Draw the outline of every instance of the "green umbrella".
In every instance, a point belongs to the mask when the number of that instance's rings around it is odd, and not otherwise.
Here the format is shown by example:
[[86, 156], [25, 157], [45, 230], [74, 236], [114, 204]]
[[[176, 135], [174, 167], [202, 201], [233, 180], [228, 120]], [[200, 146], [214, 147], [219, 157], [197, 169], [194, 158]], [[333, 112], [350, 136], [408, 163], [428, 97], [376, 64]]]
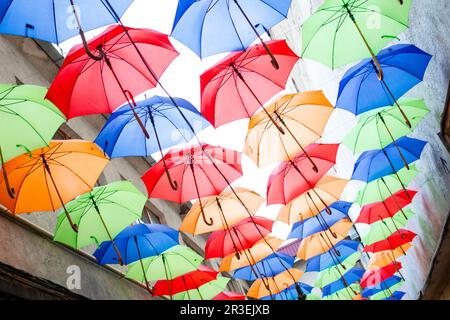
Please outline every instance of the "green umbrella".
[[[29, 85], [0, 84], [0, 157], [2, 168], [4, 163], [14, 158], [27, 152], [27, 150], [34, 150], [42, 147], [46, 147], [58, 128], [67, 120], [61, 111], [49, 101], [44, 99], [48, 89], [42, 87]], [[6, 171], [2, 170], [9, 195], [13, 198], [15, 197], [14, 191], [10, 188]]]
[[366, 245], [370, 245], [376, 242], [386, 239], [390, 235], [402, 228], [405, 227], [408, 221], [415, 213], [410, 209], [400, 211], [391, 218], [385, 219], [372, 224], [369, 230], [365, 235], [361, 237], [362, 242]]
[[404, 168], [400, 170], [397, 174], [393, 174], [380, 179], [375, 180], [366, 185], [358, 194], [357, 198], [355, 202], [361, 206], [377, 202], [380, 202], [385, 200], [392, 195], [403, 188], [403, 186], [408, 186], [418, 173], [417, 167], [414, 165], [410, 165], [410, 169]]
[[142, 282], [145, 281], [143, 270], [147, 270], [145, 273], [149, 281], [166, 280], [172, 280], [177, 277], [196, 270], [203, 260], [203, 258], [191, 249], [186, 246], [178, 245], [166, 251], [158, 256], [150, 257], [142, 260], [143, 269], [139, 261], [131, 264], [130, 265], [126, 277], [132, 279]]
[[315, 286], [320, 287], [324, 287], [329, 284], [338, 280], [349, 270], [353, 268], [360, 259], [361, 257], [361, 252], [356, 252], [351, 255], [339, 265], [335, 265], [320, 272], [315, 282]]
[[148, 198], [143, 194], [131, 183], [127, 181], [119, 181], [108, 185], [95, 188], [92, 191], [80, 196], [66, 205], [66, 209], [72, 220], [78, 228], [78, 233], [74, 232], [65, 214], [61, 213], [58, 217], [54, 240], [78, 249], [93, 244], [99, 244], [104, 241], [111, 240], [121, 263], [121, 257], [119, 251], [116, 247], [113, 239], [126, 227], [141, 218], [142, 212]]
[[420, 121], [430, 112], [426, 106], [424, 100], [410, 99], [403, 99], [398, 102], [411, 123], [411, 129], [405, 122], [401, 112], [397, 107], [390, 106], [376, 109], [365, 113], [360, 118], [358, 124], [349, 134], [344, 140], [344, 144], [348, 146], [354, 153], [358, 153], [369, 150], [381, 149], [385, 147], [400, 138], [411, 133]]
[[177, 294], [173, 296], [173, 300], [210, 300], [216, 296], [220, 293], [224, 291], [230, 279], [224, 277], [218, 276], [216, 280], [207, 283], [201, 286], [197, 289], [190, 290]]
[[388, 1], [384, 0], [327, 0], [320, 7], [302, 26], [303, 58], [310, 58], [334, 68], [365, 58], [372, 57], [381, 72], [381, 68], [375, 55], [389, 42], [407, 28], [409, 21], [409, 9], [413, 0], [403, 0], [401, 5], [397, 0]]
[[353, 300], [353, 298], [357, 295], [361, 293], [361, 288], [359, 284], [360, 283], [354, 283], [349, 286], [338, 291], [334, 293], [333, 294], [323, 298], [323, 300]]

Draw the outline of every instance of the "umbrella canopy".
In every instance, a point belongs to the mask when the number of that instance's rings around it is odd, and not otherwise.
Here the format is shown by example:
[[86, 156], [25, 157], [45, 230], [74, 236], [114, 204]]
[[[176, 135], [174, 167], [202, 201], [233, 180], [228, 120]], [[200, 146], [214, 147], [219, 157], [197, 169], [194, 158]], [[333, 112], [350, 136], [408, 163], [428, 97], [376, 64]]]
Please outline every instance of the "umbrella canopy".
[[402, 189], [402, 185], [406, 187], [409, 185], [419, 172], [415, 164], [409, 166], [409, 171], [406, 167], [402, 169], [395, 174], [389, 175], [382, 178], [384, 179], [378, 179], [366, 184], [364, 188], [359, 192], [357, 198], [355, 202], [361, 206], [364, 206], [376, 202], [380, 202], [392, 196], [392, 193], [396, 191]]
[[[202, 257], [186, 246], [180, 245], [173, 247], [159, 255], [143, 259], [142, 260], [143, 268], [140, 262], [135, 262], [129, 265], [128, 271], [126, 277], [132, 279], [142, 282], [147, 281], [168, 280], [172, 280], [189, 272], [196, 271], [203, 260]], [[143, 271], [143, 269], [145, 270], [145, 276]]]
[[425, 105], [424, 100], [411, 99], [399, 100], [399, 104], [406, 115], [411, 125], [411, 129], [405, 122], [401, 113], [397, 107], [387, 107], [376, 109], [366, 113], [360, 117], [358, 124], [349, 134], [343, 142], [355, 153], [359, 153], [367, 150], [380, 149], [385, 147], [403, 136], [410, 134], [418, 124], [428, 114], [429, 110]]
[[395, 249], [378, 252], [376, 253], [370, 258], [367, 269], [370, 270], [376, 270], [397, 261], [400, 258], [406, 254], [408, 250], [412, 248], [412, 243], [407, 243]]
[[304, 283], [300, 283], [295, 284], [280, 292], [275, 294], [262, 297], [258, 300], [277, 300], [275, 301], [284, 300], [302, 300], [305, 298], [299, 296], [299, 291], [296, 286], [297, 284], [300, 288], [303, 296], [304, 294], [308, 295], [306, 299], [310, 298], [311, 293], [314, 288]]
[[289, 269], [293, 267], [295, 258], [280, 252], [271, 255], [253, 265], [237, 269], [234, 273], [233, 278], [250, 281], [253, 281], [259, 278], [266, 277], [272, 277]]
[[241, 258], [240, 256], [239, 260], [235, 254], [231, 254], [223, 258], [219, 270], [222, 272], [227, 272], [231, 271], [251, 265], [255, 264], [274, 253], [281, 245], [283, 241], [277, 238], [269, 237], [264, 239], [257, 243], [251, 248], [240, 251]]
[[[302, 26], [302, 57], [313, 59], [329, 66], [333, 69], [355, 61], [375, 55], [389, 42], [407, 28], [409, 20], [409, 11], [412, 0], [395, 1], [373, 0], [326, 0], [319, 8]], [[376, 25], [368, 22], [376, 20]]]
[[320, 139], [323, 133], [334, 108], [321, 91], [311, 91], [294, 94], [285, 95], [266, 108], [269, 114], [288, 132], [284, 136], [273, 124], [264, 111], [260, 111], [251, 118], [245, 144], [244, 153], [259, 166], [263, 166], [282, 161], [294, 158], [304, 148]]
[[[332, 295], [341, 290], [348, 288], [352, 284], [360, 280], [363, 275], [365, 270], [361, 267], [356, 266], [358, 267], [354, 267], [341, 276], [341, 278], [337, 280], [326, 285], [322, 288], [323, 296], [324, 297]], [[355, 291], [354, 294], [358, 294]]]
[[[421, 154], [427, 143], [428, 142], [406, 137], [402, 137], [381, 150], [373, 150], [365, 152], [360, 156], [355, 165], [355, 168], [351, 179], [367, 182], [371, 182], [375, 180], [395, 173], [405, 166], [405, 162], [409, 164], [414, 162], [421, 158]], [[399, 148], [404, 158], [401, 157], [397, 148]]]
[[[272, 41], [267, 44], [275, 56], [280, 66], [279, 70], [274, 70], [269, 63], [270, 57], [262, 45], [255, 45], [244, 51], [234, 52], [201, 75], [201, 111], [204, 116], [215, 128], [237, 120], [251, 118], [259, 108], [264, 108], [263, 104], [280, 92], [284, 90], [289, 76], [299, 58], [289, 47], [284, 39], [283, 41]], [[272, 118], [272, 122], [278, 127], [278, 123]]]
[[400, 270], [402, 269], [402, 264], [398, 262], [394, 262], [384, 267], [376, 270], [369, 270], [364, 273], [360, 282], [361, 287], [363, 288], [375, 286], [386, 280], [391, 277]]
[[[355, 267], [360, 260], [361, 256], [360, 252], [353, 254], [346, 258], [340, 263], [335, 262], [332, 266], [321, 271], [319, 273], [316, 279], [315, 285], [319, 287], [323, 287], [329, 284], [338, 280], [349, 270]], [[335, 251], [334, 256], [338, 256]]]
[[231, 301], [236, 300], [238, 301], [242, 300], [246, 300], [246, 297], [243, 295], [233, 292], [222, 292], [210, 300], [228, 301]]
[[[139, 191], [131, 182], [125, 181], [120, 181], [108, 185], [94, 188], [93, 190], [78, 197], [66, 205], [67, 211], [71, 219], [78, 228], [78, 233], [72, 230], [71, 225], [64, 212], [59, 215], [55, 231], [54, 240], [77, 249], [93, 244], [100, 245], [101, 242], [111, 240], [118, 235], [121, 231], [132, 223], [141, 218], [142, 212], [147, 201], [146, 196]], [[117, 256], [115, 260], [109, 260], [113, 263], [118, 263]], [[124, 247], [122, 252], [126, 253], [126, 247]]]
[[392, 250], [397, 248], [407, 243], [412, 242], [417, 235], [413, 232], [408, 230], [400, 229], [385, 239], [364, 247], [364, 252], [370, 252], [374, 253], [387, 250]]
[[362, 290], [362, 296], [366, 298], [375, 296], [376, 294], [379, 297], [384, 295], [387, 297], [389, 297], [393, 291], [397, 290], [404, 282], [401, 277], [394, 275], [393, 276], [378, 284], [372, 287], [367, 287]]
[[344, 264], [347, 259], [354, 256], [357, 261], [361, 255], [358, 251], [358, 247], [360, 246], [360, 242], [356, 241], [348, 240], [343, 240], [335, 245], [336, 250], [341, 254], [337, 256], [333, 251], [329, 251], [325, 253], [318, 256], [312, 258], [307, 261], [306, 272], [319, 272], [339, 264]]
[[172, 297], [173, 300], [210, 300], [212, 299], [225, 290], [230, 280], [231, 279], [220, 276], [218, 276], [217, 279], [206, 283], [198, 288], [182, 292], [177, 294]]
[[38, 1], [16, 0], [5, 0], [0, 5], [0, 33], [5, 34], [9, 34], [32, 38], [59, 44], [68, 39], [78, 35], [79, 31], [74, 21], [76, 18], [72, 11], [72, 7], [76, 8], [77, 15], [81, 17], [80, 22], [84, 31], [88, 31], [118, 22], [111, 12], [111, 7], [120, 18], [130, 6], [134, 0], [109, 0], [105, 2], [104, 0], [66, 0], [58, 1], [52, 0]]
[[229, 189], [223, 191], [220, 195], [202, 198], [201, 201], [205, 215], [213, 218], [214, 222], [212, 226], [207, 225], [200, 217], [202, 213], [200, 201], [195, 202], [185, 217], [179, 231], [195, 235], [203, 234], [219, 230], [228, 230], [230, 225], [234, 225], [249, 217], [249, 214], [254, 215], [265, 201], [260, 195], [250, 190], [243, 188], [234, 188], [238, 197]]
[[322, 300], [337, 300], [339, 301], [344, 300], [342, 301], [351, 300], [362, 300], [362, 298], [360, 295], [361, 289], [360, 284], [356, 282], [330, 295], [323, 297]]
[[258, 0], [250, 2], [239, 0], [219, 0], [215, 1], [209, 0], [178, 0], [178, 7], [172, 31], [172, 36], [195, 52], [201, 58], [207, 57], [215, 54], [232, 51], [244, 50], [269, 29], [286, 18], [291, 4], [292, 0]]
[[122, 231], [114, 238], [114, 242], [110, 241], [103, 242], [93, 254], [100, 264], [112, 264], [117, 263], [118, 259], [117, 254], [113, 246], [115, 244], [119, 250], [123, 259], [123, 263], [127, 265], [144, 258], [158, 255], [171, 248], [179, 244], [179, 232], [176, 230], [165, 225], [157, 224], [147, 224], [140, 223], [129, 226]]
[[[140, 102], [133, 108], [152, 137], [148, 140], [143, 133], [134, 116], [133, 111], [129, 106], [124, 106], [115, 111], [110, 117], [95, 141], [112, 158], [135, 156], [141, 156], [146, 157], [158, 152], [189, 141], [193, 138], [195, 133], [199, 132], [209, 126], [209, 123], [204, 119], [196, 108], [189, 102], [180, 98], [174, 98], [176, 106], [170, 98], [158, 96], [153, 97]], [[185, 120], [180, 114], [177, 108], [183, 113], [188, 122], [192, 123], [196, 132], [192, 132]]]
[[205, 251], [205, 259], [222, 258], [228, 255], [251, 248], [258, 242], [271, 233], [274, 221], [261, 217], [254, 217], [252, 218], [247, 218], [229, 227], [229, 230], [223, 231], [216, 231], [211, 234], [206, 242]]
[[[91, 51], [103, 57], [99, 60], [91, 59], [81, 45], [74, 47], [67, 56], [63, 65], [48, 91], [47, 98], [55, 104], [69, 119], [74, 117], [92, 114], [111, 113], [126, 102], [134, 110], [135, 103], [133, 97], [155, 87], [159, 78], [168, 66], [178, 55], [176, 51], [169, 41], [168, 36], [151, 30], [126, 28], [124, 30], [122, 26], [114, 26], [107, 29], [104, 33], [89, 41], [88, 46]], [[128, 33], [147, 61], [152, 61], [151, 65], [154, 75], [151, 74], [135, 49], [132, 42], [125, 32]], [[139, 119], [136, 113], [135, 118]]]
[[290, 269], [275, 276], [264, 279], [257, 279], [248, 290], [247, 295], [249, 298], [259, 299], [263, 297], [273, 295], [281, 292], [294, 285], [299, 282], [304, 272], [297, 269]]
[[276, 220], [291, 225], [298, 221], [302, 221], [315, 216], [321, 211], [325, 209], [340, 198], [349, 181], [344, 179], [337, 178], [330, 176], [325, 176], [318, 182], [311, 192], [306, 192], [293, 200], [281, 209]]
[[348, 216], [348, 212], [352, 204], [347, 202], [340, 201], [334, 203], [330, 206], [331, 214], [329, 214], [324, 210], [320, 213], [314, 217], [308, 219], [304, 221], [296, 222], [293, 227], [287, 239], [296, 239], [301, 240], [310, 236], [316, 233], [324, 231], [332, 227], [336, 223], [343, 219], [349, 218]]
[[353, 225], [349, 220], [344, 219], [334, 225], [332, 229], [320, 232], [306, 238], [301, 241], [300, 246], [297, 253], [297, 258], [304, 260], [307, 260], [314, 257], [324, 253], [330, 250], [336, 250], [334, 246], [341, 241], [347, 237], [349, 232]]
[[172, 296], [185, 291], [194, 290], [199, 288], [205, 284], [212, 281], [216, 280], [218, 275], [218, 271], [212, 269], [201, 264], [197, 270], [178, 277], [172, 280], [160, 280], [156, 282], [153, 288], [153, 296]]
[[407, 44], [398, 44], [383, 50], [376, 56], [383, 71], [383, 78], [380, 82], [377, 72], [377, 69], [371, 58], [363, 61], [347, 71], [340, 83], [336, 108], [341, 108], [349, 111], [357, 115], [384, 106], [391, 106], [395, 104], [400, 104], [400, 109], [396, 107], [399, 116], [398, 121], [405, 124], [402, 112], [406, 113], [406, 117], [411, 123], [414, 114], [408, 114], [402, 104], [396, 101], [400, 98], [412, 88], [423, 80], [426, 69], [432, 57], [428, 54], [413, 45]]
[[[310, 190], [314, 193], [313, 189], [320, 180], [336, 163], [336, 157], [339, 145], [335, 144], [314, 144], [309, 146], [301, 153], [291, 160], [281, 163], [271, 174], [268, 182], [267, 193], [267, 201], [268, 205], [275, 204], [286, 204], [293, 200], [297, 197]], [[312, 158], [317, 170], [314, 169], [310, 162]]]
[[402, 300], [403, 298], [406, 294], [405, 292], [400, 291], [396, 291], [394, 292], [393, 292], [391, 296], [387, 298], [383, 298], [382, 300]]
[[99, 176], [109, 161], [94, 143], [80, 140], [71, 140], [61, 141], [55, 140], [50, 142], [48, 147], [38, 149], [13, 159], [4, 165], [4, 169], [8, 174], [8, 178], [13, 188], [17, 191], [15, 199], [10, 198], [4, 188], [4, 181], [0, 176], [0, 202], [15, 214], [44, 211], [55, 211], [78, 196], [91, 190], [95, 185]]

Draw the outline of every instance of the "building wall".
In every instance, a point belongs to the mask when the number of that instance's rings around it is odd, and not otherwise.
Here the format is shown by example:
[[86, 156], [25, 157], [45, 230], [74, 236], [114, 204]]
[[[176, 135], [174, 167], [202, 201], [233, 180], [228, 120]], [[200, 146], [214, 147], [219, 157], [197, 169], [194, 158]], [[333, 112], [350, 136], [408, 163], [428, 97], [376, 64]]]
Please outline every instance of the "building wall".
[[[450, 10], [450, 2], [446, 0], [419, 0], [413, 1], [410, 17], [410, 28], [400, 36], [401, 43], [412, 43], [434, 56], [426, 75], [425, 81], [410, 92], [407, 96], [424, 98], [430, 110], [430, 114], [418, 127], [412, 136], [430, 142], [418, 166], [421, 172], [411, 187], [421, 191], [412, 205], [416, 215], [409, 223], [407, 227], [420, 235], [414, 242], [414, 249], [407, 254], [404, 261], [406, 266], [408, 298], [415, 299], [419, 297], [431, 269], [432, 262], [439, 244], [450, 207], [450, 157], [438, 134], [441, 130], [441, 120], [449, 83], [450, 67], [450, 39], [448, 35], [450, 24], [448, 17]], [[330, 101], [335, 102], [339, 81], [348, 67], [333, 71], [327, 67], [310, 60], [301, 60], [295, 68], [290, 89], [299, 91], [312, 90], [324, 90]], [[299, 31], [303, 22], [324, 2], [320, 0], [294, 0], [290, 12], [289, 19], [281, 23], [271, 30], [272, 37], [277, 39], [286, 37], [292, 49], [301, 55], [301, 35]], [[335, 121], [332, 128], [328, 128], [343, 136], [352, 122], [341, 120], [340, 124]]]

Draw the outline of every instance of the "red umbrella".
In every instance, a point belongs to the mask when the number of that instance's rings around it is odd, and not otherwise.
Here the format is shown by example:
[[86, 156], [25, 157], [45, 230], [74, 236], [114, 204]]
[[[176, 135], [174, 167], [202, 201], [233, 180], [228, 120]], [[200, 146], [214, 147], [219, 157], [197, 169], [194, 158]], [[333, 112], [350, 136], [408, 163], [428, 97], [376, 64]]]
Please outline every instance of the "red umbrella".
[[218, 273], [219, 272], [206, 266], [200, 265], [197, 270], [178, 277], [171, 280], [160, 280], [156, 282], [153, 288], [153, 296], [162, 296], [167, 295], [172, 296], [184, 291], [194, 290], [209, 282], [216, 280]]
[[405, 191], [401, 190], [390, 197], [381, 202], [370, 204], [363, 207], [361, 212], [356, 222], [357, 223], [372, 224], [378, 221], [394, 217], [398, 211], [402, 211], [402, 212], [407, 220], [407, 216], [403, 213], [403, 209], [410, 204], [417, 193], [416, 191], [409, 190]]
[[[55, 104], [69, 119], [74, 117], [92, 114], [111, 113], [126, 102], [132, 109], [135, 105], [133, 97], [155, 87], [159, 78], [173, 60], [177, 57], [178, 53], [169, 41], [168, 36], [152, 30], [126, 28], [120, 25], [110, 27], [102, 34], [87, 43], [90, 51], [86, 51], [82, 45], [76, 46], [71, 50], [47, 94], [47, 98]], [[151, 64], [151, 71], [148, 67], [148, 62], [144, 62], [141, 55]], [[143, 130], [148, 134], [142, 125]]]
[[275, 71], [270, 63], [271, 59], [263, 45], [259, 44], [251, 47], [244, 51], [234, 52], [201, 75], [201, 112], [216, 128], [220, 126], [239, 119], [251, 118], [259, 108], [263, 108], [269, 117], [280, 131], [284, 133], [277, 121], [266, 110], [263, 105], [275, 95], [284, 90], [289, 76], [299, 58], [287, 45], [285, 40], [267, 42], [268, 46], [281, 67]]
[[311, 166], [309, 159], [303, 152], [298, 155], [292, 160], [286, 161], [280, 164], [272, 173], [269, 179], [267, 194], [267, 201], [269, 205], [274, 204], [286, 204], [303, 194], [309, 190], [313, 190], [318, 181], [336, 164], [336, 156], [339, 145], [335, 144], [322, 145], [320, 144], [314, 144], [307, 147], [305, 151], [314, 162], [317, 168], [317, 173]]
[[231, 292], [223, 292], [213, 298], [212, 300], [223, 300], [221, 301], [230, 300], [228, 301], [237, 300], [246, 300], [246, 297], [243, 295], [237, 293]]
[[262, 217], [258, 217], [254, 217], [245, 219], [238, 223], [232, 226], [227, 230], [213, 232], [208, 239], [205, 248], [205, 259], [222, 258], [226, 256], [252, 247], [264, 237], [271, 234], [274, 221]]
[[362, 288], [374, 286], [379, 284], [389, 278], [402, 269], [402, 264], [399, 262], [394, 262], [384, 267], [376, 270], [367, 270], [361, 279], [360, 284]]
[[394, 250], [399, 247], [407, 243], [412, 242], [417, 235], [413, 232], [405, 229], [400, 229], [385, 239], [364, 247], [364, 252], [370, 252], [375, 253], [388, 250]]
[[[241, 159], [241, 154], [238, 152], [206, 144], [202, 144], [184, 149], [178, 149], [170, 152], [160, 161], [149, 170], [142, 178], [146, 186], [150, 198], [155, 198], [182, 203], [196, 199], [200, 200], [200, 205], [202, 205], [200, 199], [204, 197], [218, 195], [234, 181], [238, 178], [242, 176]], [[201, 206], [202, 215], [205, 223], [212, 225], [213, 221], [211, 218], [207, 220], [202, 207]], [[174, 181], [177, 188], [173, 189], [170, 181], [165, 173], [167, 170]]]

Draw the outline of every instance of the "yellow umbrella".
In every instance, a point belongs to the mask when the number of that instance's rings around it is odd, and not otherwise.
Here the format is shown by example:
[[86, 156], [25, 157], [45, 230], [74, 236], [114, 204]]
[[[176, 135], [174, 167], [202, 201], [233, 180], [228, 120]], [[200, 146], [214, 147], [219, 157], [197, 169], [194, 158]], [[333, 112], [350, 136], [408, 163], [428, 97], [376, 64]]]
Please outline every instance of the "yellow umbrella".
[[271, 117], [284, 129], [285, 134], [282, 134], [265, 112], [260, 112], [256, 114], [251, 118], [245, 144], [244, 153], [254, 161], [258, 166], [262, 166], [291, 159], [309, 145], [317, 141], [322, 135], [334, 108], [321, 91], [312, 91], [295, 94], [286, 95], [271, 105], [266, 108]]
[[277, 294], [290, 287], [296, 283], [299, 282], [304, 272], [300, 270], [296, 269], [289, 269], [273, 277], [269, 277], [264, 279], [257, 279], [252, 285], [248, 291], [247, 296], [251, 298], [260, 299], [260, 298], [272, 295]]
[[412, 243], [407, 243], [393, 250], [382, 251], [374, 254], [369, 261], [367, 269], [373, 271], [371, 270], [376, 270], [384, 267], [394, 262], [398, 262], [396, 260], [405, 255], [408, 250], [412, 247]]
[[303, 194], [298, 197], [282, 208], [279, 213], [277, 219], [279, 221], [291, 225], [297, 222], [313, 217], [335, 202], [338, 201], [349, 181], [344, 179], [337, 178], [330, 176], [324, 176], [318, 183], [314, 189]]

